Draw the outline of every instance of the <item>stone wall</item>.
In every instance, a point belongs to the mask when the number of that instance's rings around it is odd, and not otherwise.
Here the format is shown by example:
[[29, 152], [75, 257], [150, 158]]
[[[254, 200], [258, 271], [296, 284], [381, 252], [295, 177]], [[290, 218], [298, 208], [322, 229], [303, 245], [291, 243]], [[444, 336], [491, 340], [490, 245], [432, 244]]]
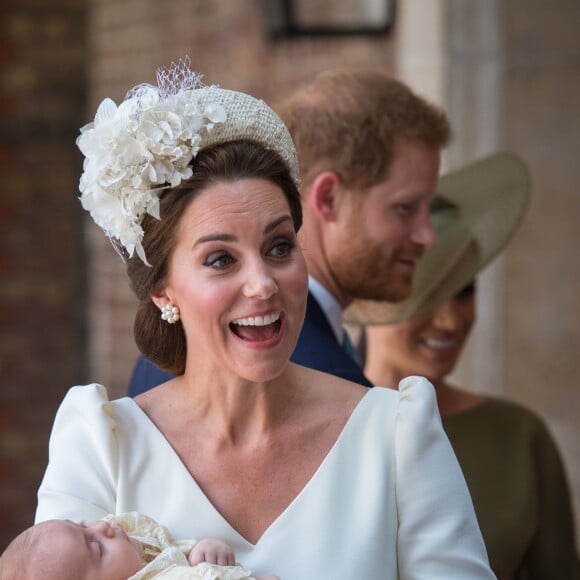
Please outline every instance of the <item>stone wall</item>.
[[575, 501], [579, 546], [580, 540], [580, 353], [580, 192], [580, 116], [577, 111], [580, 100], [580, 38], [578, 34], [580, 19], [580, 3], [570, 0], [558, 0], [547, 5], [540, 0], [510, 0], [504, 7], [505, 82], [504, 91], [505, 142], [507, 147], [520, 153], [531, 166], [535, 196], [526, 220], [507, 258], [506, 310], [510, 315], [505, 341], [505, 382], [507, 395], [528, 404], [547, 420], [563, 454]]
[[580, 17], [580, 4], [574, 0], [556, 0], [548, 4], [539, 0], [434, 0], [426, 14], [423, 0], [406, 0], [400, 3], [396, 69], [407, 81], [442, 104], [450, 115], [456, 135], [444, 161], [449, 170], [495, 150], [509, 150], [521, 156], [530, 167], [533, 185], [533, 200], [521, 227], [503, 255], [484, 271], [478, 281], [478, 321], [455, 377], [457, 383], [474, 390], [504, 396], [528, 406], [546, 421], [561, 451], [572, 488], [577, 527], [580, 531], [580, 441], [578, 423], [580, 412], [580, 271], [577, 248], [580, 244], [580, 195], [577, 184], [580, 180], [580, 118], [576, 111], [580, 96], [580, 41], [576, 30]]

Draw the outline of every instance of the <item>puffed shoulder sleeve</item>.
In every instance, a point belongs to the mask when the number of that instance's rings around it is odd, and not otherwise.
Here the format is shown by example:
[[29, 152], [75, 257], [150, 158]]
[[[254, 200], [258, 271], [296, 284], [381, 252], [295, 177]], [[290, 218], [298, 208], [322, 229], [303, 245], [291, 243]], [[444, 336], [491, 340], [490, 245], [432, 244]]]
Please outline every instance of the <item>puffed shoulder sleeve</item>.
[[115, 511], [118, 450], [116, 440], [116, 427], [106, 389], [100, 384], [73, 387], [68, 391], [57, 412], [50, 437], [48, 464], [38, 492], [38, 504], [34, 523], [50, 519], [69, 519], [73, 521], [97, 519]]
[[442, 427], [433, 386], [425, 378], [413, 376], [403, 379], [399, 385], [400, 398], [396, 427], [396, 474], [397, 506], [399, 517], [398, 554], [400, 579], [429, 580], [434, 578], [478, 580], [496, 578], [489, 566], [486, 551], [466, 483], [453, 450]]

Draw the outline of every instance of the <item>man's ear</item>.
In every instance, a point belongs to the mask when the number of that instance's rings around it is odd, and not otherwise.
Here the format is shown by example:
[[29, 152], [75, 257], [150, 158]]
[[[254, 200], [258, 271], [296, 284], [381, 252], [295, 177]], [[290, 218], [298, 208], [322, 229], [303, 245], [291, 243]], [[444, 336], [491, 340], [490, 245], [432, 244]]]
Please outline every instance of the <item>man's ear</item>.
[[317, 175], [312, 182], [308, 198], [308, 202], [316, 215], [326, 222], [333, 222], [337, 220], [337, 216], [343, 189], [340, 177], [334, 172], [328, 170]]

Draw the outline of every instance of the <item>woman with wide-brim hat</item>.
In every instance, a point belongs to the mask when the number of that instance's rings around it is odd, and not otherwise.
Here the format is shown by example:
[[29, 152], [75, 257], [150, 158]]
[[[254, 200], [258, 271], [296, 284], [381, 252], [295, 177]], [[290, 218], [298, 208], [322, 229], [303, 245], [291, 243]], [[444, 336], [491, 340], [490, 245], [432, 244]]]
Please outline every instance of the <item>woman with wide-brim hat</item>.
[[440, 179], [437, 198], [431, 213], [439, 244], [426, 252], [419, 264], [411, 296], [403, 304], [357, 303], [348, 314], [350, 321], [366, 323], [367, 353], [365, 372], [375, 384], [396, 385], [402, 377], [412, 374], [424, 375], [434, 384], [444, 427], [460, 462], [472, 496], [492, 567], [499, 580], [522, 578], [529, 580], [577, 580], [580, 575], [569, 486], [558, 449], [544, 422], [535, 414], [520, 404], [457, 387], [447, 378], [457, 363], [476, 317], [476, 276], [507, 244], [517, 229], [528, 205], [530, 194], [530, 181], [527, 167], [512, 154], [498, 153], [475, 162]]

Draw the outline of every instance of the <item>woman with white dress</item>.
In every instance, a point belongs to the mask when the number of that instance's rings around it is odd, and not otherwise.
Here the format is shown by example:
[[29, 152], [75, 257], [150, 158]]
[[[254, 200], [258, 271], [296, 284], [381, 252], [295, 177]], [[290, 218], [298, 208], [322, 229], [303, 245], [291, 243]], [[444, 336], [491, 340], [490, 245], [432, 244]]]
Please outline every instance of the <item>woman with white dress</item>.
[[72, 387], [59, 408], [50, 439], [49, 461], [39, 492], [36, 522], [59, 517], [77, 521], [103, 517], [106, 513], [141, 512], [163, 523], [174, 537], [215, 537], [232, 545], [239, 560], [256, 573], [273, 572], [284, 580], [373, 578], [380, 579], [493, 579], [464, 478], [442, 428], [431, 383], [415, 376], [402, 380], [398, 390], [371, 389], [288, 362], [302, 325], [307, 300], [307, 271], [297, 236], [301, 223], [297, 160], [286, 127], [265, 103], [242, 93], [202, 85], [183, 63], [159, 74], [160, 86], [137, 86], [119, 107], [107, 99], [99, 107], [94, 123], [83, 128], [78, 144], [86, 159], [80, 185], [82, 203], [127, 261], [128, 275], [139, 302], [134, 331], [139, 349], [153, 362], [176, 377], [136, 398], [108, 399], [106, 388], [96, 384]]

